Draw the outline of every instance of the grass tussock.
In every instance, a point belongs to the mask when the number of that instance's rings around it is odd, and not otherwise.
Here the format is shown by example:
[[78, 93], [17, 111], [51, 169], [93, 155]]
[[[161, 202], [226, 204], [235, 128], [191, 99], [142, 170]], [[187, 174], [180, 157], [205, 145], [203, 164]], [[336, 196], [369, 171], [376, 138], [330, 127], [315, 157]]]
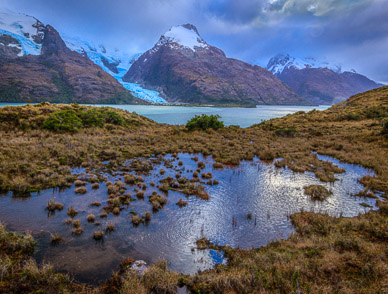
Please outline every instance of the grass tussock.
[[73, 218], [78, 215], [78, 211], [75, 210], [73, 206], [70, 206], [67, 211], [67, 215], [71, 217], [72, 218]]
[[101, 241], [103, 239], [104, 235], [103, 231], [96, 231], [93, 235], [93, 239], [97, 241]]
[[57, 245], [63, 242], [64, 242], [64, 241], [63, 237], [58, 234], [54, 233], [52, 234], [50, 234], [51, 242], [52, 245]]
[[181, 197], [178, 202], [175, 204], [178, 205], [179, 207], [183, 207], [187, 206], [187, 202], [183, 200], [182, 199]]
[[86, 187], [81, 186], [83, 187], [78, 187], [75, 189], [75, 193], [81, 194], [85, 194], [87, 191]]
[[332, 194], [332, 192], [331, 191], [326, 189], [324, 186], [320, 185], [312, 185], [304, 187], [305, 193], [310, 196], [312, 200], [322, 201]]
[[131, 221], [134, 226], [138, 226], [142, 221], [142, 219], [137, 215], [132, 215]]
[[47, 206], [46, 205], [46, 210], [48, 210], [50, 212], [55, 212], [56, 210], [61, 211], [63, 209], [64, 205], [55, 201], [56, 200], [51, 199], [50, 201], [49, 199]]
[[87, 221], [91, 223], [93, 223], [95, 220], [95, 215], [93, 214], [89, 214], [87, 217]]

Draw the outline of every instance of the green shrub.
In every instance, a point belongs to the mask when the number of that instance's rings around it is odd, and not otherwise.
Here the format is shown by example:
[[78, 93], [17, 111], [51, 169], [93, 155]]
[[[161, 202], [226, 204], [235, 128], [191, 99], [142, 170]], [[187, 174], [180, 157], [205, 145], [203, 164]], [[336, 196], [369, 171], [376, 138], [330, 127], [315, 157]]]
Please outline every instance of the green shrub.
[[382, 134], [388, 138], [388, 120], [385, 120], [383, 123], [383, 127]]
[[78, 105], [73, 105], [74, 109], [57, 111], [51, 114], [43, 123], [43, 128], [59, 132], [77, 132], [80, 128], [85, 127], [103, 127], [107, 123], [117, 125], [125, 125], [126, 123], [125, 119], [119, 114], [114, 111], [110, 110], [106, 108], [92, 108], [85, 111], [81, 110]]
[[200, 116], [197, 115], [191, 119], [187, 122], [186, 126], [189, 131], [198, 130], [204, 130], [212, 128], [212, 129], [216, 130], [224, 127], [224, 123], [218, 119], [221, 117], [218, 115], [207, 115], [203, 114]]
[[101, 113], [106, 123], [108, 123], [118, 125], [124, 125], [125, 123], [125, 121], [123, 117], [114, 111], [103, 109], [102, 108]]
[[94, 108], [90, 109], [88, 109], [88, 110], [81, 113], [81, 115], [82, 121], [85, 126], [94, 126], [103, 127], [104, 121], [103, 115], [101, 114], [101, 110]]
[[64, 132], [77, 132], [80, 128], [84, 127], [81, 119], [79, 118], [74, 110], [61, 110], [51, 114], [43, 123], [43, 128], [48, 129], [53, 131]]
[[360, 118], [359, 114], [355, 113], [350, 113], [346, 115], [345, 118], [347, 120], [352, 121], [356, 121], [360, 120]]
[[293, 137], [298, 131], [294, 128], [290, 128], [286, 129], [277, 129], [274, 131], [277, 136], [288, 137]]
[[388, 110], [386, 108], [382, 107], [373, 106], [373, 107], [366, 109], [365, 112], [366, 117], [370, 119], [380, 119], [384, 118], [388, 116], [387, 114]]

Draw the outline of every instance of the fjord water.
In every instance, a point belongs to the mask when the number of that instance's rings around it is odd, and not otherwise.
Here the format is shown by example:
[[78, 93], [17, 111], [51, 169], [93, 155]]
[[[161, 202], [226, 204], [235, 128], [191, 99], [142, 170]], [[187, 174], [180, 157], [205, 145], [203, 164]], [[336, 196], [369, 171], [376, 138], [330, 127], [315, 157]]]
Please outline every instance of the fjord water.
[[[186, 124], [187, 121], [196, 115], [207, 114], [216, 114], [221, 116], [221, 120], [228, 126], [231, 125], [238, 125], [244, 128], [268, 119], [277, 118], [300, 111], [310, 111], [314, 109], [324, 110], [330, 107], [326, 105], [318, 106], [296, 106], [274, 105], [257, 106], [256, 108], [231, 108], [209, 107], [168, 106], [133, 105], [117, 105], [113, 104], [107, 105], [96, 104], [95, 106], [107, 106], [122, 109], [142, 115], [159, 123], [162, 123], [178, 125]], [[0, 103], [0, 107], [23, 105], [26, 103]]]
[[[375, 208], [375, 199], [356, 197], [352, 195], [365, 188], [356, 180], [373, 172], [359, 166], [344, 164], [329, 157], [320, 157], [321, 159], [333, 161], [340, 167], [345, 169], [346, 173], [335, 175], [339, 179], [334, 183], [322, 183], [311, 173], [296, 173], [284, 168], [278, 169], [272, 164], [265, 163], [256, 158], [252, 161], [244, 161], [237, 167], [226, 167], [222, 169], [213, 169], [211, 157], [196, 156], [207, 164], [203, 172], [212, 172], [213, 178], [219, 181], [219, 185], [206, 185], [206, 190], [210, 196], [210, 201], [202, 200], [194, 196], [186, 197], [181, 192], [171, 191], [166, 196], [168, 201], [164, 208], [153, 214], [150, 223], [133, 226], [130, 221], [131, 211], [135, 211], [141, 217], [147, 209], [152, 212], [148, 197], [154, 190], [163, 193], [150, 186], [151, 180], [158, 184], [160, 180], [168, 176], [174, 177], [177, 172], [190, 179], [193, 171], [198, 167], [191, 154], [178, 154], [179, 160], [166, 155], [174, 167], [168, 170], [161, 164], [156, 164], [150, 174], [143, 176], [147, 187], [144, 200], [139, 199], [133, 202], [117, 216], [109, 214], [107, 219], [97, 218], [102, 211], [101, 207], [91, 207], [90, 203], [98, 201], [105, 207], [108, 198], [105, 183], [101, 183], [99, 190], [91, 190], [91, 183], [87, 183], [87, 193], [83, 195], [75, 194], [74, 187], [61, 191], [54, 189], [34, 193], [28, 198], [14, 198], [11, 191], [0, 197], [0, 212], [1, 220], [11, 230], [31, 232], [37, 240], [37, 251], [35, 256], [39, 262], [50, 262], [60, 271], [69, 272], [82, 282], [97, 283], [111, 276], [112, 271], [117, 270], [120, 262], [127, 258], [142, 259], [149, 263], [155, 262], [159, 259], [166, 259], [171, 270], [178, 271], [189, 274], [212, 267], [216, 263], [223, 261], [222, 254], [209, 250], [201, 251], [194, 249], [196, 240], [202, 237], [206, 237], [214, 242], [242, 248], [260, 247], [277, 238], [285, 238], [294, 231], [288, 215], [304, 210], [326, 213], [335, 216], [351, 217]], [[319, 183], [334, 193], [322, 202], [312, 201], [304, 192], [303, 186]], [[85, 232], [80, 236], [71, 235], [71, 226], [64, 224], [67, 208], [72, 205], [80, 214], [74, 219], [80, 219]], [[103, 242], [97, 242], [92, 239], [93, 232], [105, 229], [107, 222], [116, 225], [116, 231], [105, 235]], [[49, 216], [45, 208], [50, 198], [65, 205], [64, 210]], [[50, 233], [58, 233], [65, 239], [65, 243], [55, 246], [50, 246]], [[102, 223], [98, 226], [87, 222], [86, 218], [91, 212], [97, 216], [96, 220]], [[120, 174], [112, 175], [107, 174], [108, 180], [113, 181], [124, 180]], [[181, 198], [189, 203], [186, 207], [180, 208], [175, 204]], [[134, 186], [126, 185], [128, 194], [135, 195]], [[85, 172], [81, 167], [72, 171], [77, 174]], [[159, 172], [161, 168], [166, 169], [166, 174], [161, 176]], [[371, 207], [363, 207], [360, 203], [367, 203]], [[183, 166], [178, 166], [178, 160], [183, 161]], [[248, 213], [252, 214], [252, 219], [247, 218]]]

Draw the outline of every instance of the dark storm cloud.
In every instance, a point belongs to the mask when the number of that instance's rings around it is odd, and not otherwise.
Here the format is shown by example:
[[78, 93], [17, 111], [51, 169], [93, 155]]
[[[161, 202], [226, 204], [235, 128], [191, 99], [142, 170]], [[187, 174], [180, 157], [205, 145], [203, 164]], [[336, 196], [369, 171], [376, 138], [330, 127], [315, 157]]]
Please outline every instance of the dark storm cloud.
[[324, 57], [364, 73], [377, 80], [388, 82], [388, 71], [385, 65], [388, 64], [388, 27], [388, 1], [381, 0], [209, 0], [87, 0], [0, 0], [1, 5], [16, 11], [28, 13], [54, 26], [62, 33], [94, 40], [122, 48], [131, 53], [146, 51], [157, 41], [160, 35], [174, 25], [185, 23], [194, 23], [207, 42], [224, 50], [228, 56], [242, 59], [249, 62], [258, 62], [263, 67], [271, 56], [279, 52], [286, 52], [303, 57], [309, 56]]

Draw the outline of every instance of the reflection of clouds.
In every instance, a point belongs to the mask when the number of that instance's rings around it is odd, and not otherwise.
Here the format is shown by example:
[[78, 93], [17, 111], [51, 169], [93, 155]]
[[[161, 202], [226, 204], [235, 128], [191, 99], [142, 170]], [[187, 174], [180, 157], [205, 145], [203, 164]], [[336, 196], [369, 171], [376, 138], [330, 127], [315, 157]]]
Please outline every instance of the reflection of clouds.
[[[97, 215], [100, 209], [87, 206], [93, 200], [106, 200], [106, 189], [103, 183], [98, 191], [93, 191], [92, 197], [75, 195], [72, 189], [54, 193], [66, 206], [72, 205], [86, 211], [78, 216], [82, 221], [85, 231], [80, 237], [70, 237], [70, 229], [62, 223], [67, 217], [65, 209], [49, 219], [43, 211], [48, 199], [53, 197], [52, 190], [47, 190], [23, 202], [13, 202], [10, 194], [0, 198], [0, 214], [4, 219], [20, 229], [41, 229], [45, 231], [57, 231], [69, 242], [58, 247], [51, 247], [47, 240], [40, 244], [40, 259], [73, 270], [75, 274], [87, 276], [90, 266], [78, 269], [66, 264], [66, 260], [77, 260], [77, 265], [88, 264], [90, 259], [94, 269], [99, 267], [99, 274], [108, 278], [119, 263], [126, 258], [142, 259], [149, 263], [155, 262], [161, 258], [168, 260], [168, 267], [173, 270], [189, 273], [210, 268], [214, 263], [215, 256], [208, 251], [191, 250], [195, 245], [195, 241], [203, 236], [213, 241], [243, 248], [259, 247], [274, 239], [287, 236], [293, 229], [287, 216], [300, 210], [322, 212], [337, 216], [342, 212], [344, 216], [353, 216], [368, 211], [359, 205], [362, 201], [374, 205], [374, 200], [359, 199], [348, 195], [359, 192], [362, 188], [356, 179], [370, 172], [361, 167], [335, 162], [338, 166], [346, 169], [347, 173], [335, 175], [339, 180], [333, 184], [320, 182], [311, 172], [303, 173], [295, 173], [286, 169], [277, 169], [271, 164], [266, 164], [255, 160], [255, 162], [242, 162], [238, 168], [225, 168], [221, 170], [209, 170], [220, 183], [207, 189], [210, 195], [210, 201], [201, 200], [192, 195], [188, 198], [177, 192], [169, 191], [166, 207], [153, 215], [148, 226], [133, 227], [128, 218], [130, 209], [143, 216], [145, 210], [151, 210], [147, 199], [131, 202], [129, 210], [123, 210], [118, 218], [110, 215], [107, 220], [101, 220], [103, 224], [99, 227], [85, 222], [86, 215], [91, 212]], [[323, 202], [313, 202], [304, 193], [303, 187], [312, 184], [320, 184], [333, 191], [333, 195]], [[104, 243], [98, 244], [91, 240], [91, 234], [95, 231], [103, 228], [106, 222], [116, 224], [116, 231], [106, 236]], [[197, 163], [189, 158], [195, 155], [179, 154], [180, 159], [184, 162], [183, 176], [190, 178], [191, 173], [185, 170], [195, 170]], [[150, 181], [158, 182], [161, 178], [158, 174], [160, 167], [156, 166], [149, 177], [144, 177], [148, 186]], [[182, 197], [189, 203], [185, 208], [179, 208], [174, 204]], [[167, 170], [165, 176], [174, 176], [176, 172]], [[237, 226], [232, 226], [232, 216], [236, 218]], [[152, 193], [152, 188], [148, 187], [146, 196]], [[252, 213], [252, 220], [247, 219], [247, 213]], [[209, 156], [206, 161], [210, 167], [212, 163]], [[323, 160], [333, 160], [328, 157], [319, 157]], [[134, 195], [132, 186], [128, 192]], [[23, 213], [27, 206], [29, 213]], [[199, 160], [204, 161], [203, 157], [199, 155]]]

